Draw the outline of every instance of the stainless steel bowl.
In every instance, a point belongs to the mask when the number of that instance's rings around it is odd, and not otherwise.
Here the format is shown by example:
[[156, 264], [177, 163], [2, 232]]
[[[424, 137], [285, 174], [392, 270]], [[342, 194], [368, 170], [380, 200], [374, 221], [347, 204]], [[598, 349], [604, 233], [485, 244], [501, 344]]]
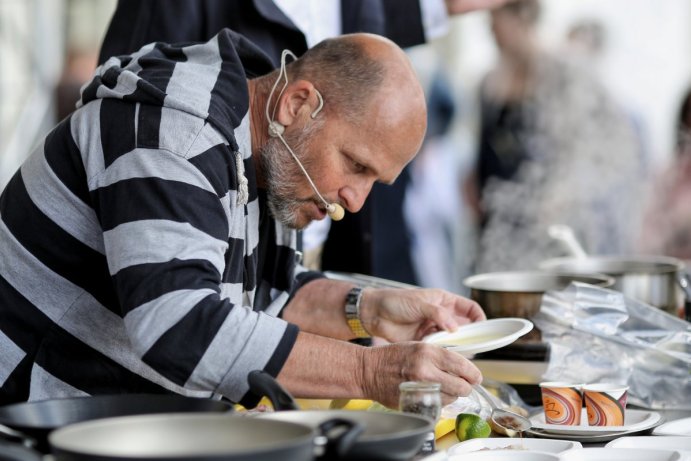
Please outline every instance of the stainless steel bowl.
[[609, 276], [596, 273], [584, 274], [565, 272], [525, 271], [511, 271], [509, 272], [495, 272], [479, 274], [466, 278], [463, 283], [471, 290], [470, 297], [482, 306], [488, 318], [507, 317], [514, 317], [529, 318], [538, 312], [541, 304], [542, 296], [546, 291], [564, 289], [573, 281], [581, 282], [608, 288], [614, 284], [614, 279]]

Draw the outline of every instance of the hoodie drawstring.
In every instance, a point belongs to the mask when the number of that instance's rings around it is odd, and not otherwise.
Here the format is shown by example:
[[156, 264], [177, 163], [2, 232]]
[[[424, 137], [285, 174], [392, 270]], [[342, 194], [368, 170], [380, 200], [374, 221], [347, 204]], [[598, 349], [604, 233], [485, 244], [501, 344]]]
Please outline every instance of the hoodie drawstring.
[[247, 205], [248, 201], [249, 194], [248, 189], [248, 181], [245, 176], [245, 172], [243, 160], [241, 155], [239, 151], [235, 152], [235, 157], [237, 177], [237, 182], [238, 186], [236, 204], [237, 206], [242, 205]]

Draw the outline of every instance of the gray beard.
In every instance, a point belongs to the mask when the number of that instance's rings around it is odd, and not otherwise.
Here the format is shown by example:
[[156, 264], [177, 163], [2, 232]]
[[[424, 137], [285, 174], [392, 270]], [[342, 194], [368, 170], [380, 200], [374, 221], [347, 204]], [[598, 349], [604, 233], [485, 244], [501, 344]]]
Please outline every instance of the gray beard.
[[[312, 202], [312, 199], [306, 200], [298, 199], [296, 192], [305, 179], [303, 174], [293, 157], [280, 140], [276, 138], [270, 138], [260, 152], [262, 168], [267, 192], [267, 205], [272, 216], [284, 226], [293, 229], [300, 229], [306, 227], [297, 225], [298, 209], [307, 202]], [[309, 123], [300, 133], [283, 136], [309, 173], [311, 161], [306, 160], [304, 155], [309, 145], [308, 139], [323, 125], [323, 119]]]

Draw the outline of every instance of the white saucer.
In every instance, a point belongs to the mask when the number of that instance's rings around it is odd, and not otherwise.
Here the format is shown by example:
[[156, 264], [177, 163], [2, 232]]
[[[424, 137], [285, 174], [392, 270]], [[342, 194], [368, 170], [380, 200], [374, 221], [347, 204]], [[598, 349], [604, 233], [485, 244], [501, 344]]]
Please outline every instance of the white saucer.
[[636, 436], [628, 436], [620, 437], [607, 443], [606, 447], [627, 448], [635, 448], [658, 449], [675, 450], [691, 454], [691, 437], [687, 436], [644, 436], [638, 435]]
[[670, 450], [631, 448], [608, 448], [597, 447], [595, 448], [586, 448], [579, 450], [571, 450], [560, 455], [560, 460], [565, 461], [679, 461], [687, 459], [684, 455], [678, 451]]
[[544, 452], [557, 454], [572, 449], [583, 448], [579, 442], [563, 440], [551, 440], [531, 438], [525, 438], [521, 440], [517, 438], [512, 438], [496, 437], [494, 438], [477, 438], [468, 440], [455, 444], [447, 450], [449, 456], [479, 451], [484, 449], [497, 450], [508, 447], [515, 452], [518, 446], [526, 450]]
[[531, 417], [532, 427], [528, 432], [531, 436], [547, 438], [559, 438], [569, 440], [575, 440], [583, 442], [599, 442], [608, 441], [621, 436], [644, 431], [653, 428], [663, 420], [658, 412], [645, 410], [626, 409], [625, 418], [626, 424], [622, 426], [588, 426], [586, 410], [582, 409], [581, 424], [572, 426], [545, 424], [544, 412]]
[[653, 435], [676, 436], [691, 436], [691, 417], [688, 417], [667, 422], [661, 425], [654, 429], [652, 433]]
[[454, 332], [439, 332], [426, 336], [423, 341], [429, 343], [434, 343], [466, 356], [471, 356], [478, 353], [493, 350], [508, 345], [533, 329], [533, 323], [523, 318], [497, 318], [473, 323], [462, 326]]

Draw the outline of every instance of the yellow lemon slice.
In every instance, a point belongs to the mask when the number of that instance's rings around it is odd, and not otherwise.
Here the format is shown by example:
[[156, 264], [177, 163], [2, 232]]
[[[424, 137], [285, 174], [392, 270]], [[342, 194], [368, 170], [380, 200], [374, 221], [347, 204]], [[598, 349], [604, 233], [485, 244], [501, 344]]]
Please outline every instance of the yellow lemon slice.
[[438, 439], [451, 432], [455, 430], [455, 418], [441, 418], [437, 423], [435, 427], [435, 439]]
[[373, 402], [371, 400], [359, 399], [334, 399], [329, 406], [330, 409], [358, 410], [367, 410], [371, 406]]

